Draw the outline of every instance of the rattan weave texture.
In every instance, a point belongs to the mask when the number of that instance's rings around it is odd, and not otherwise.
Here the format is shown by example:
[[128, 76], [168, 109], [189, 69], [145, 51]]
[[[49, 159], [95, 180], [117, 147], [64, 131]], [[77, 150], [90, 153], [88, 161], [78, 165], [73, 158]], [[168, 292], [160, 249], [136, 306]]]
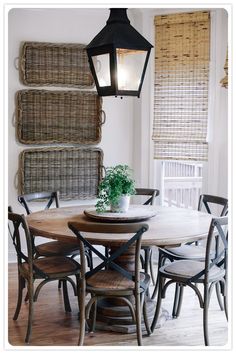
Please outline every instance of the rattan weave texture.
[[75, 199], [90, 199], [97, 198], [98, 186], [102, 178], [103, 153], [101, 149], [97, 148], [61, 147], [58, 148], [29, 149], [22, 151], [20, 155], [19, 174], [19, 193], [23, 194], [47, 191], [53, 191], [58, 190], [60, 194], [60, 199], [64, 200]]
[[206, 161], [208, 157], [207, 128], [208, 124], [208, 96], [209, 74], [210, 46], [210, 11], [197, 11], [195, 12], [181, 13], [155, 16], [155, 69], [154, 92], [154, 113], [153, 126], [154, 158], [162, 160], [175, 160]]
[[95, 85], [91, 74], [85, 49], [85, 45], [72, 43], [68, 44], [37, 42], [23, 42], [20, 57], [20, 78], [23, 84], [30, 86], [62, 86], [82, 88], [91, 88]]
[[67, 143], [84, 144], [98, 144], [101, 140], [102, 108], [102, 100], [94, 91], [59, 91], [37, 90], [22, 90], [17, 92], [16, 100], [17, 124], [17, 136], [20, 143], [29, 144]]

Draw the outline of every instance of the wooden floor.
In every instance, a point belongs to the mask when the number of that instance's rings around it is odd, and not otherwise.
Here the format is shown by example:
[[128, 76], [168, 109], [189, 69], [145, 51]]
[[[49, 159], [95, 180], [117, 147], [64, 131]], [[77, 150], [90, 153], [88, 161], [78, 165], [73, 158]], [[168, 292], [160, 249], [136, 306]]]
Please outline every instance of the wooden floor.
[[[40, 293], [38, 300], [35, 304], [34, 319], [32, 336], [30, 345], [35, 346], [76, 346], [78, 339], [78, 311], [77, 300], [74, 296], [70, 288], [72, 313], [64, 313], [63, 299], [61, 291], [57, 289], [57, 282], [52, 282], [43, 287]], [[149, 337], [143, 336], [143, 346], [204, 346], [202, 323], [202, 311], [199, 306], [197, 298], [190, 288], [185, 290], [182, 312], [178, 319], [169, 319], [160, 329], [156, 329], [155, 333]], [[9, 268], [9, 343], [14, 346], [25, 346], [24, 339], [26, 331], [27, 321], [28, 305], [23, 302], [21, 312], [16, 322], [12, 320], [15, 308], [17, 289], [17, 277], [16, 266], [10, 263]], [[227, 344], [228, 326], [223, 312], [220, 310], [214, 293], [212, 296], [209, 313], [209, 332], [211, 345], [218, 346], [223, 346]], [[99, 331], [86, 336], [84, 345], [89, 346], [137, 346], [135, 334], [125, 334]], [[173, 298], [173, 289], [169, 288], [166, 299], [163, 300], [163, 306], [170, 312]]]

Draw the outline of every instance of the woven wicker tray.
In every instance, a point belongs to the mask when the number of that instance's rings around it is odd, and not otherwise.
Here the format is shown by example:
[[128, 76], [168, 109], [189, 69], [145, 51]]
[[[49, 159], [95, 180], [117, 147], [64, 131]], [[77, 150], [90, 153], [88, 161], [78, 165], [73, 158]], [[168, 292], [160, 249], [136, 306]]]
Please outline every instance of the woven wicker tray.
[[19, 142], [26, 144], [68, 143], [85, 144], [98, 144], [101, 140], [102, 108], [102, 100], [95, 92], [87, 91], [58, 91], [36, 90], [22, 90], [17, 92], [16, 99], [17, 135]]
[[74, 87], [81, 88], [90, 88], [94, 86], [94, 82], [91, 73], [88, 62], [87, 54], [85, 50], [85, 46], [80, 44], [64, 44], [52, 43], [30, 42], [23, 42], [20, 55], [20, 78], [23, 84], [30, 86], [43, 86], [45, 85]]
[[79, 148], [71, 147], [65, 148], [60, 148], [28, 149], [21, 152], [19, 164], [19, 193], [23, 194], [47, 191], [54, 191], [58, 190], [60, 193], [60, 199], [64, 200], [71, 199], [89, 199], [96, 198], [98, 190], [98, 186], [102, 178], [103, 153], [101, 149], [95, 148]]

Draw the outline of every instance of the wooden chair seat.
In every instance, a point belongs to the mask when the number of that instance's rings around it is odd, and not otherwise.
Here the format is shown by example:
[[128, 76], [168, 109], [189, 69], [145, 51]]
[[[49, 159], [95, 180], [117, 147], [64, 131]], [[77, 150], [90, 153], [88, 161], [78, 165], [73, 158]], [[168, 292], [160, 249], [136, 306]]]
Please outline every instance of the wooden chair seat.
[[[161, 267], [159, 271], [166, 276], [168, 276], [168, 272], [172, 276], [174, 275], [182, 280], [191, 278], [197, 274], [205, 269], [205, 262], [196, 261], [192, 260], [179, 260], [181, 261], [176, 261], [169, 264], [165, 266]], [[212, 281], [211, 282], [224, 277], [225, 272], [226, 271], [215, 265], [213, 265], [209, 272], [209, 281]], [[197, 278], [196, 282], [203, 282], [204, 280], [204, 275], [202, 275], [198, 280]]]
[[[74, 274], [78, 271], [79, 273], [80, 268], [78, 263], [72, 259], [67, 257], [59, 256], [52, 257], [53, 257], [40, 258], [33, 261], [33, 265], [37, 267], [38, 270], [43, 272], [44, 273], [50, 278], [50, 277], [54, 277], [55, 278], [57, 274], [63, 274], [67, 276]], [[29, 268], [28, 263], [22, 263], [20, 267], [20, 270], [24, 273], [22, 274], [26, 274], [29, 272]], [[37, 273], [37, 278], [40, 278], [39, 273]], [[35, 276], [35, 271], [34, 274]]]
[[[117, 291], [122, 290], [129, 290], [133, 291], [135, 287], [135, 285], [134, 281], [128, 279], [120, 273], [116, 271], [112, 270], [103, 270], [101, 271], [96, 273], [89, 278], [88, 278], [87, 282], [87, 286], [88, 286], [95, 289], [102, 289], [104, 292], [104, 289]], [[146, 283], [150, 282], [150, 276], [147, 274], [140, 272], [140, 281]]]
[[79, 250], [79, 246], [78, 245], [74, 245], [58, 241], [51, 241], [53, 242], [49, 242], [41, 244], [36, 246], [35, 249], [38, 255], [43, 256], [47, 256], [45, 257], [52, 256], [60, 255], [58, 256], [74, 255], [78, 254]]
[[[165, 248], [165, 250], [172, 254], [174, 256], [180, 257], [186, 259], [193, 259], [204, 260], [205, 258], [206, 248], [198, 245], [193, 244], [189, 245], [185, 244], [178, 247], [169, 248]], [[214, 253], [213, 251], [211, 256], [214, 257]]]

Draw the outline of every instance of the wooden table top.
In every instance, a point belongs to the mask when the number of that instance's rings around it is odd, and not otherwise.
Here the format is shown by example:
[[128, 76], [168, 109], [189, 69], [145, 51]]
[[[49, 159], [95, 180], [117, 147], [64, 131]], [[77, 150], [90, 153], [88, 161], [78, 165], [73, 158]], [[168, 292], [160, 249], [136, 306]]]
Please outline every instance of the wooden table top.
[[[158, 215], [143, 222], [149, 224], [149, 229], [143, 234], [142, 241], [142, 245], [171, 246], [177, 245], [190, 241], [194, 241], [207, 237], [212, 215], [194, 210], [180, 208], [156, 206]], [[31, 231], [35, 236], [41, 236], [62, 241], [73, 243], [77, 243], [76, 237], [68, 227], [67, 224], [70, 220], [85, 223], [94, 223], [94, 221], [85, 216], [83, 211], [89, 207], [88, 205], [79, 206], [66, 207], [35, 212], [27, 216], [27, 220]], [[122, 242], [122, 240], [126, 241], [131, 235], [123, 234], [108, 234], [82, 233], [90, 242], [97, 245], [114, 246], [118, 243]]]

